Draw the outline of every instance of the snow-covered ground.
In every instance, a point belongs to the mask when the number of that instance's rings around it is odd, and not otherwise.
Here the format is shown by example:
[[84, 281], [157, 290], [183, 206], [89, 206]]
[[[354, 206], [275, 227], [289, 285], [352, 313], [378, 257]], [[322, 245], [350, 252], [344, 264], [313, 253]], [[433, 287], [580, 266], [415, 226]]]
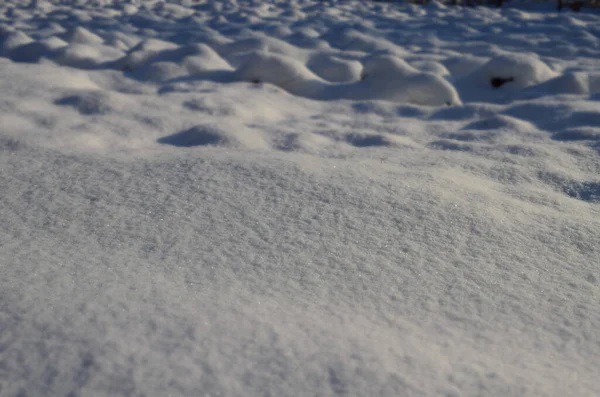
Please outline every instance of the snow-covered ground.
[[3, 0], [0, 9], [0, 397], [203, 396], [600, 396], [600, 14], [592, 11], [555, 13], [553, 4], [508, 6], [501, 9], [403, 5], [363, 1], [263, 0], [190, 1]]

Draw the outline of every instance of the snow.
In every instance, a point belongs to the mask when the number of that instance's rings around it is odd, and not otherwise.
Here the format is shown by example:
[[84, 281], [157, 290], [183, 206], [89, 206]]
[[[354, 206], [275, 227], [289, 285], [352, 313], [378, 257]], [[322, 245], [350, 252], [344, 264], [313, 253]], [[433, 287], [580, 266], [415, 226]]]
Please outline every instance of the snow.
[[592, 10], [555, 12], [554, 4], [509, 4], [499, 9], [357, 1], [198, 0], [62, 1], [5, 0], [0, 7], [0, 396], [502, 396], [580, 396], [600, 394], [597, 364], [600, 353], [600, 95], [600, 15]]
[[507, 95], [506, 91], [511, 91], [520, 90], [526, 87], [540, 84], [549, 80], [557, 75], [544, 63], [535, 56], [523, 54], [509, 54], [494, 57], [467, 76], [464, 77], [456, 83], [459, 88], [462, 98], [471, 101], [488, 101], [492, 98]]
[[316, 74], [325, 80], [332, 82], [350, 82], [359, 80], [360, 78], [363, 67], [359, 61], [355, 60], [346, 60], [330, 55], [324, 55], [324, 56], [313, 58], [307, 66]]
[[461, 105], [458, 94], [453, 86], [441, 76], [432, 73], [420, 72], [401, 59], [391, 55], [369, 57], [365, 62], [362, 74], [363, 83], [357, 86], [360, 99], [371, 99], [376, 100], [380, 99], [405, 103], [436, 106], [445, 105]]

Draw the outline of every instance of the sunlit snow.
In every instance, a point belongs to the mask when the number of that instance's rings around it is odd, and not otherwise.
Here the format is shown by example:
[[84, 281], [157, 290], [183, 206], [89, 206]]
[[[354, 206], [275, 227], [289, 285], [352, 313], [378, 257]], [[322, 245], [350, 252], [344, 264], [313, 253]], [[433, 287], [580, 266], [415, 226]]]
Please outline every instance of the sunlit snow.
[[355, 0], [130, 0], [3, 0], [0, 7], [0, 397], [201, 396], [600, 396], [600, 12], [591, 9], [555, 11], [555, 4], [508, 2], [503, 8], [423, 5]]

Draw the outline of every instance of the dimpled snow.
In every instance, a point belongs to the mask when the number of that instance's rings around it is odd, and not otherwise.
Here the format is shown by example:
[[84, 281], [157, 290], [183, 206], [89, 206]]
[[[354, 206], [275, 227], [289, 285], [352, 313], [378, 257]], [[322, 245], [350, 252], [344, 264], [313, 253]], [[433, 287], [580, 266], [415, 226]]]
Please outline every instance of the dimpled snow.
[[136, 397], [191, 396], [600, 396], [597, 366], [600, 352], [600, 13], [585, 6], [578, 12], [549, 3], [507, 2], [500, 8], [351, 0], [68, 0], [4, 0], [0, 6], [0, 396]]

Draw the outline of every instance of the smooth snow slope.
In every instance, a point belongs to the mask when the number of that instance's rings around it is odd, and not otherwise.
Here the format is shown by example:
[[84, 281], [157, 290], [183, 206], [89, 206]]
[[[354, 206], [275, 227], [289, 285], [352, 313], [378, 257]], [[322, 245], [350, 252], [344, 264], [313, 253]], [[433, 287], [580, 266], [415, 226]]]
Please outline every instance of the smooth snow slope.
[[0, 9], [0, 396], [591, 396], [600, 395], [600, 189], [600, 15], [592, 12], [556, 14], [549, 5], [499, 9], [401, 5], [361, 1], [36, 1], [5, 0]]

